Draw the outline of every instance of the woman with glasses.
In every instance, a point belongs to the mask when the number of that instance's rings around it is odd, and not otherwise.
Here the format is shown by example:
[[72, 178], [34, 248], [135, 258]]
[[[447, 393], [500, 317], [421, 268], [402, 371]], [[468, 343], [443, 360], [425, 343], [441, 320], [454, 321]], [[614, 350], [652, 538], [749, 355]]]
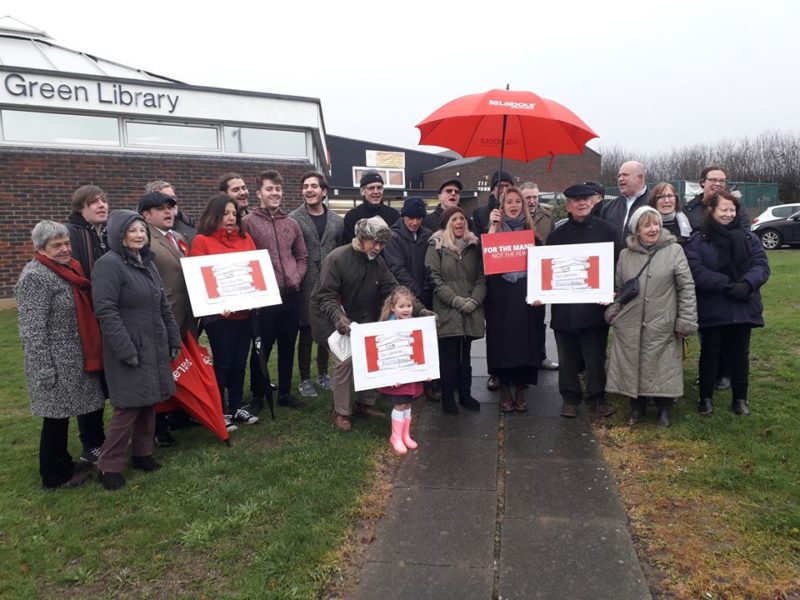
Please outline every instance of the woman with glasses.
[[679, 197], [675, 189], [670, 183], [663, 182], [656, 185], [650, 193], [648, 200], [649, 206], [654, 207], [661, 216], [663, 228], [674, 236], [680, 244], [685, 243], [692, 234], [692, 228], [687, 217], [681, 210]]

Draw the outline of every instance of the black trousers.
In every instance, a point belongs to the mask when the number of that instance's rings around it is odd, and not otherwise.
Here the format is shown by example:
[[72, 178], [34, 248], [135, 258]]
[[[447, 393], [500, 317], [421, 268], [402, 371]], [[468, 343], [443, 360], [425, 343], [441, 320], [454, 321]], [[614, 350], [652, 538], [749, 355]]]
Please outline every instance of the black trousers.
[[79, 438], [84, 449], [89, 450], [89, 449], [102, 446], [105, 440], [104, 429], [104, 407], [99, 409], [76, 417], [79, 431]]
[[[295, 346], [299, 328], [301, 295], [297, 293], [282, 294], [282, 304], [262, 308], [258, 310], [262, 342], [262, 348], [268, 362], [273, 345], [277, 342], [278, 356], [278, 389], [279, 397], [290, 393], [292, 380]], [[259, 369], [253, 371], [251, 367], [251, 388], [253, 398], [264, 399], [270, 382], [268, 378], [262, 377]]]
[[720, 363], [724, 364], [731, 377], [732, 399], [737, 400], [747, 400], [749, 377], [749, 352], [751, 329], [751, 325], [727, 325], [716, 327], [709, 327], [701, 330], [701, 349], [699, 362], [700, 392], [700, 398], [713, 398], [714, 391]]
[[473, 338], [466, 336], [438, 338], [440, 366], [440, 377], [442, 397], [446, 399], [454, 399], [454, 393], [457, 389], [459, 396], [459, 400], [467, 400], [471, 395], [472, 370], [471, 363], [471, 346]]
[[[301, 380], [311, 379], [311, 360], [313, 339], [310, 326], [300, 326], [298, 343], [297, 347], [298, 365]], [[327, 374], [329, 362], [329, 352], [325, 344], [317, 346], [317, 354], [316, 359], [318, 376]]]
[[577, 405], [581, 402], [583, 395], [579, 378], [580, 371], [585, 369], [587, 385], [587, 404], [605, 403], [605, 395], [606, 375], [605, 366], [608, 332], [608, 328], [596, 328], [576, 331], [554, 330], [558, 350], [559, 372], [559, 391], [565, 403]]
[[225, 391], [228, 391], [228, 411], [231, 415], [242, 406], [243, 391], [248, 352], [251, 338], [251, 328], [249, 319], [238, 320], [234, 319], [217, 319], [206, 324], [205, 329], [209, 339], [213, 360], [213, 365], [219, 389], [223, 407], [225, 406]]
[[69, 418], [50, 418], [44, 417], [40, 436], [39, 459], [39, 470], [43, 486], [47, 488], [55, 488], [67, 482], [74, 473], [74, 466], [72, 458], [68, 451]]

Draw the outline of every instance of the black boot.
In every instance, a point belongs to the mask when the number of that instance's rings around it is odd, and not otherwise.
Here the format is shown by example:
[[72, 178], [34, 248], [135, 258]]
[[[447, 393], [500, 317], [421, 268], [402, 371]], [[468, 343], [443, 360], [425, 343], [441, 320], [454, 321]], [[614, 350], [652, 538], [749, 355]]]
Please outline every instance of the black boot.
[[671, 423], [669, 418], [670, 414], [670, 408], [661, 406], [663, 407], [659, 407], [658, 417], [656, 427], [659, 428], [665, 428], [669, 427]]
[[634, 425], [640, 422], [645, 417], [646, 411], [647, 398], [641, 397], [630, 399], [631, 413], [628, 422], [629, 425]]
[[750, 416], [749, 406], [747, 400], [741, 399], [737, 400], [732, 400], [732, 409], [735, 414], [742, 416]]
[[711, 398], [705, 398], [700, 400], [698, 406], [698, 410], [701, 415], [710, 416], [713, 412], [714, 408], [713, 407], [713, 402]]
[[452, 415], [458, 415], [460, 412], [458, 407], [453, 396], [448, 397], [442, 396], [442, 411], [447, 414]]

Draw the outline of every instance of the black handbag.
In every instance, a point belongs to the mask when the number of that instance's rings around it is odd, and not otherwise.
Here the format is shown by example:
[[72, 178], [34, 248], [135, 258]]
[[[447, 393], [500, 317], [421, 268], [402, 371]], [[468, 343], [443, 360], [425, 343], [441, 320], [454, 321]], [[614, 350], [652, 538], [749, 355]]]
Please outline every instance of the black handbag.
[[615, 301], [623, 305], [628, 303], [639, 295], [640, 291], [640, 287], [639, 278], [650, 263], [657, 250], [651, 254], [650, 254], [646, 262], [635, 277], [626, 281], [617, 295]]

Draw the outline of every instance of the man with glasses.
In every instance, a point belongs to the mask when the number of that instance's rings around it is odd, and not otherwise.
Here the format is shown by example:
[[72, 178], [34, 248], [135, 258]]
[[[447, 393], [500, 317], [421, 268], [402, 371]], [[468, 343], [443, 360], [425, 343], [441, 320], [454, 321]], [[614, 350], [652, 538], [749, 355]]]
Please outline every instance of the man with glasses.
[[488, 232], [489, 224], [489, 216], [492, 211], [500, 206], [500, 201], [505, 191], [514, 184], [514, 180], [513, 175], [506, 171], [499, 170], [494, 172], [491, 178], [491, 190], [487, 204], [476, 209], [472, 214], [470, 221], [471, 230], [480, 238], [481, 235]]
[[362, 219], [369, 219], [373, 217], [380, 217], [390, 228], [400, 217], [399, 211], [384, 204], [384, 179], [376, 170], [367, 170], [360, 179], [360, 192], [364, 200], [362, 204], [348, 211], [344, 218], [344, 225], [343, 238], [346, 243], [350, 243], [355, 236], [354, 228], [356, 223]]
[[444, 210], [453, 206], [458, 207], [460, 203], [460, 195], [463, 189], [463, 184], [459, 179], [454, 178], [446, 181], [440, 185], [438, 194], [439, 204], [431, 213], [427, 215], [423, 221], [422, 225], [433, 232], [439, 229], [439, 223]]
[[[683, 210], [689, 221], [693, 232], [698, 231], [704, 222], [706, 213], [705, 209], [708, 201], [718, 192], [727, 189], [728, 180], [725, 171], [719, 166], [713, 165], [703, 169], [700, 176], [700, 185], [703, 189], [702, 193], [698, 194], [684, 206]], [[746, 230], [750, 230], [751, 220], [742, 202], [738, 214], [741, 227]]]

